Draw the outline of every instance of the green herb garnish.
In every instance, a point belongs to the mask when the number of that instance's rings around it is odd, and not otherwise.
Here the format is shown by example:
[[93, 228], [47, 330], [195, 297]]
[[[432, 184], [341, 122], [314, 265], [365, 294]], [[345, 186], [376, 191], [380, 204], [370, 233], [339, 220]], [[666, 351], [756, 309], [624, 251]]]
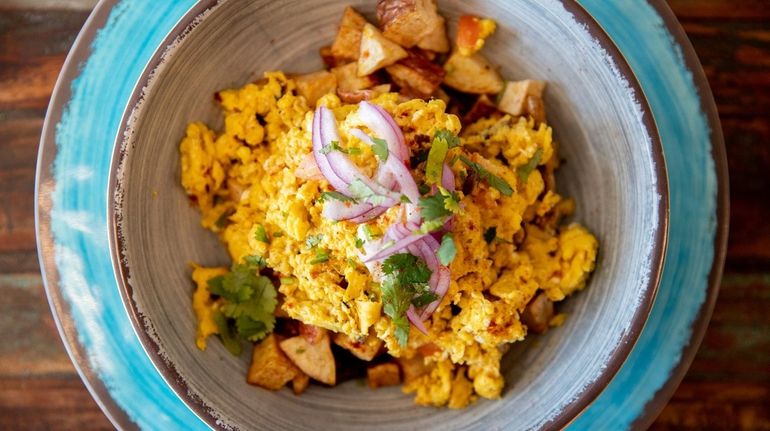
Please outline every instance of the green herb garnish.
[[389, 256], [383, 263], [382, 268], [383, 274], [381, 286], [381, 297], [385, 314], [390, 317], [396, 328], [395, 336], [400, 346], [406, 346], [409, 334], [410, 326], [406, 313], [410, 306], [421, 307], [437, 299], [437, 295], [431, 292], [427, 283], [431, 275], [431, 271], [422, 259], [407, 253], [400, 253]]
[[513, 190], [507, 182], [501, 178], [493, 174], [478, 163], [474, 162], [463, 156], [459, 156], [459, 159], [475, 172], [479, 177], [492, 187], [500, 191], [504, 196], [512, 196]]
[[312, 249], [313, 248], [319, 244], [323, 238], [323, 234], [319, 234], [317, 235], [312, 235], [307, 237], [305, 243], [305, 244], [308, 249]]
[[239, 356], [242, 352], [242, 346], [238, 337], [234, 332], [227, 319], [222, 313], [217, 311], [212, 314], [212, 318], [217, 326], [218, 330], [218, 335], [224, 346], [232, 355]]
[[349, 187], [349, 191], [354, 197], [354, 199], [367, 202], [373, 205], [382, 205], [387, 199], [386, 197], [378, 194], [361, 180], [357, 178], [352, 181]]
[[254, 235], [256, 240], [265, 243], [270, 243], [269, 238], [263, 225], [259, 224], [256, 229]]
[[435, 132], [432, 144], [427, 157], [427, 161], [425, 169], [426, 184], [441, 184], [443, 172], [444, 162], [449, 149], [458, 146], [460, 142], [457, 136], [445, 129]]
[[538, 148], [538, 149], [530, 160], [526, 164], [519, 166], [516, 170], [519, 179], [522, 183], [526, 183], [530, 174], [537, 166], [540, 162], [542, 158], [543, 152], [543, 148]]
[[328, 261], [330, 257], [328, 251], [324, 249], [317, 249], [315, 255], [315, 256], [309, 263], [313, 265], [323, 263]]
[[452, 236], [449, 234], [443, 235], [443, 237], [439, 248], [437, 252], [437, 256], [441, 264], [445, 266], [449, 265], [454, 259], [456, 254], [456, 246]]
[[371, 146], [371, 148], [374, 153], [382, 162], [386, 162], [388, 158], [389, 154], [387, 142], [385, 140], [377, 138], [371, 138], [373, 143]]
[[339, 192], [335, 191], [325, 191], [321, 193], [318, 201], [322, 203], [327, 201], [328, 199], [332, 199], [337, 200], [343, 202], [351, 202], [355, 203], [356, 200]]

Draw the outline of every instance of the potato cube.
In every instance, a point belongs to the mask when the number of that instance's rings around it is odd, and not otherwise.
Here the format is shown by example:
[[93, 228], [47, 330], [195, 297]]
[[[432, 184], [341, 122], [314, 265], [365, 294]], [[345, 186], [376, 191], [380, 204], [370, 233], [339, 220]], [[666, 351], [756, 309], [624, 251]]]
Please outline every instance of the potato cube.
[[424, 363], [424, 359], [422, 355], [417, 354], [409, 358], [402, 357], [396, 359], [400, 366], [403, 374], [404, 383], [409, 383], [417, 379], [427, 373], [428, 369]]
[[521, 320], [527, 327], [528, 331], [539, 334], [545, 332], [549, 327], [550, 322], [554, 315], [554, 309], [553, 302], [549, 300], [545, 292], [541, 292], [527, 304], [521, 316]]
[[408, 48], [415, 45], [433, 31], [436, 27], [436, 23], [439, 19], [436, 9], [436, 5], [433, 0], [380, 0], [377, 5], [377, 16], [381, 27], [385, 36], [403, 46]]
[[302, 335], [284, 340], [280, 342], [280, 348], [300, 370], [312, 378], [320, 382], [333, 386], [336, 382], [336, 369], [335, 360], [330, 347], [330, 339], [327, 333], [326, 332], [316, 344], [310, 342]]
[[358, 358], [365, 361], [371, 361], [380, 351], [383, 344], [382, 340], [373, 335], [370, 335], [362, 341], [357, 341], [342, 333], [336, 333], [333, 338], [333, 342], [343, 348], [349, 351]]
[[[380, 84], [369, 89], [353, 91], [347, 91], [337, 90], [337, 94], [344, 103], [356, 104], [364, 100], [370, 100], [375, 98], [382, 94], [387, 93], [391, 91], [391, 84]], [[371, 321], [361, 332], [365, 332], [372, 323]], [[363, 319], [359, 325], [364, 326]]]
[[419, 97], [426, 98], [436, 92], [440, 85], [444, 76], [444, 72], [441, 67], [418, 55], [410, 55], [410, 56], [393, 65], [386, 67], [386, 70], [391, 77], [395, 84], [402, 88], [402, 93]]
[[446, 31], [446, 24], [445, 20], [442, 16], [438, 15], [438, 19], [435, 21], [434, 28], [424, 37], [417, 43], [417, 47], [424, 50], [442, 53], [449, 52], [450, 46]]
[[446, 75], [444, 79], [444, 83], [449, 86], [462, 92], [477, 94], [492, 94], [499, 93], [503, 88], [504, 83], [497, 70], [484, 57], [479, 54], [474, 54], [470, 56], [463, 55], [458, 52], [453, 52], [444, 65]]
[[310, 378], [307, 374], [300, 372], [292, 381], [292, 389], [295, 395], [299, 395], [303, 393], [307, 388], [309, 386]]
[[351, 7], [347, 7], [343, 14], [336, 37], [331, 47], [331, 54], [337, 58], [347, 60], [357, 60], [359, 52], [359, 45], [361, 40], [362, 30], [367, 23], [366, 19]]
[[276, 336], [272, 333], [260, 343], [254, 346], [252, 357], [252, 361], [247, 374], [247, 383], [271, 390], [277, 390], [281, 388], [288, 382], [295, 378], [299, 371], [295, 365], [290, 361], [279, 346]]
[[388, 66], [406, 57], [408, 54], [402, 47], [386, 38], [383, 35], [378, 29], [368, 23], [364, 26], [361, 38], [358, 60], [358, 76], [366, 76], [386, 66]]
[[330, 69], [336, 78], [338, 90], [342, 90], [344, 92], [351, 92], [370, 88], [376, 84], [375, 80], [371, 76], [359, 77], [357, 73], [357, 64], [353, 62]]
[[[382, 304], [379, 302], [364, 300], [356, 300], [356, 308], [358, 312], [359, 320], [359, 328], [362, 333], [367, 333], [370, 326], [377, 322], [381, 316], [381, 310]], [[387, 91], [391, 91], [389, 87]]]
[[400, 383], [400, 377], [398, 364], [392, 363], [383, 363], [378, 365], [372, 366], [367, 369], [367, 377], [368, 385], [373, 388], [396, 385]]
[[307, 101], [309, 107], [314, 107], [318, 99], [326, 94], [335, 92], [337, 85], [336, 76], [329, 71], [323, 70], [307, 74], [299, 75], [294, 77], [299, 95], [303, 96]]
[[531, 103], [533, 110], [537, 111], [537, 101], [527, 103], [530, 96], [542, 100], [542, 96], [546, 83], [543, 81], [527, 79], [519, 81], [510, 81], [506, 83], [502, 95], [498, 104], [498, 108], [504, 112], [515, 116], [519, 116], [533, 113], [528, 111]]

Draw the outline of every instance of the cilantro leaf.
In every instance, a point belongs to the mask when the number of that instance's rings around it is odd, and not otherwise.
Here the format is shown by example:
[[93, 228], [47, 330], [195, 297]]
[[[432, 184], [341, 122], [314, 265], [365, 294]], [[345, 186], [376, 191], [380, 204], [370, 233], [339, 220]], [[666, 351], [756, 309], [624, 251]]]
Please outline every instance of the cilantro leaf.
[[543, 154], [543, 148], [538, 148], [538, 149], [530, 160], [524, 165], [520, 166], [516, 169], [517, 175], [519, 179], [522, 183], [526, 183], [530, 174], [537, 166], [540, 162], [542, 158]]
[[422, 234], [426, 234], [442, 228], [449, 218], [448, 216], [439, 218], [432, 220], [428, 220], [424, 221], [420, 226], [418, 233]]
[[492, 242], [496, 237], [497, 236], [496, 231], [496, 227], [492, 227], [488, 228], [484, 233], [483, 237], [485, 241], [487, 244], [491, 244]]
[[270, 243], [269, 238], [263, 225], [259, 224], [258, 224], [254, 235], [256, 240], [265, 243]]
[[367, 202], [373, 205], [380, 205], [384, 203], [387, 198], [374, 192], [373, 190], [360, 179], [356, 178], [350, 183], [349, 190], [355, 199]]
[[459, 196], [455, 193], [440, 189], [438, 193], [420, 199], [418, 205], [421, 210], [421, 214], [426, 221], [434, 220], [440, 218], [459, 213], [460, 209], [459, 202]]
[[331, 141], [329, 145], [324, 146], [319, 150], [323, 154], [328, 154], [332, 151], [339, 151], [344, 153], [348, 152], [340, 146], [338, 141], [334, 140], [335, 141]]
[[456, 246], [452, 236], [449, 234], [443, 235], [443, 237], [439, 248], [437, 252], [437, 256], [441, 264], [445, 266], [449, 265], [454, 259], [456, 254]]
[[381, 297], [383, 304], [383, 312], [390, 317], [395, 327], [395, 337], [401, 346], [406, 346], [410, 328], [406, 313], [410, 306], [421, 307], [435, 300], [437, 296], [429, 290], [427, 283], [432, 273], [423, 260], [408, 253], [400, 253], [389, 256], [383, 263], [382, 268], [383, 274], [381, 286]]
[[261, 256], [257, 255], [251, 255], [243, 258], [244, 262], [248, 265], [256, 268], [257, 271], [267, 266], [265, 259]]
[[434, 138], [428, 154], [425, 170], [425, 182], [430, 185], [435, 184], [441, 184], [444, 163], [449, 147], [446, 139]]
[[356, 147], [349, 147], [346, 152], [342, 150], [340, 151], [345, 152], [350, 155], [358, 155], [362, 154], [362, 150], [360, 148]]
[[355, 244], [356, 248], [362, 248], [364, 244], [364, 240], [362, 238], [358, 238], [355, 240]]
[[405, 195], [402, 194], [400, 197], [400, 202], [403, 203], [412, 203], [410, 199]]
[[335, 191], [325, 191], [320, 194], [319, 200], [321, 203], [325, 202], [329, 199], [337, 200], [343, 202], [351, 202], [355, 203], [356, 200], [339, 192]]
[[382, 162], [386, 162], [388, 158], [389, 154], [387, 142], [383, 139], [371, 137], [372, 141], [371, 149], [375, 154]]
[[460, 146], [461, 143], [459, 137], [450, 131], [446, 129], [442, 129], [435, 132], [434, 137], [434, 141], [437, 139], [444, 140], [447, 144], [448, 148], [454, 148]]
[[480, 178], [488, 183], [492, 187], [500, 191], [504, 196], [512, 196], [513, 190], [507, 182], [501, 178], [493, 174], [478, 163], [474, 162], [463, 156], [459, 156], [459, 159], [476, 173]]
[[213, 312], [212, 318], [217, 326], [218, 331], [218, 335], [224, 346], [232, 355], [239, 356], [242, 352], [242, 345], [233, 331], [224, 315], [220, 312]]

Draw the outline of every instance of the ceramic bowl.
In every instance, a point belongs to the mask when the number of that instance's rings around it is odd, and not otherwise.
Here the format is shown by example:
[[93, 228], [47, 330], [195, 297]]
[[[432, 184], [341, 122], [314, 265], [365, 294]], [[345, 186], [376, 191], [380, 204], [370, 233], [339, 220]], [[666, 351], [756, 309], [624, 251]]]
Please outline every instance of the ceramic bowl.
[[310, 72], [322, 66], [317, 50], [332, 40], [344, 6], [352, 5], [373, 20], [374, 0], [329, 2], [232, 0], [200, 2], [177, 25], [145, 69], [126, 110], [111, 169], [110, 188], [111, 251], [122, 296], [136, 330], [150, 358], [173, 389], [204, 421], [214, 428], [263, 429], [448, 429], [537, 429], [562, 427], [575, 418], [604, 388], [622, 364], [641, 331], [654, 299], [663, 263], [667, 230], [668, 190], [662, 150], [648, 105], [629, 67], [611, 41], [587, 13], [573, 1], [548, 0], [533, 2], [439, 0], [440, 11], [453, 23], [463, 12], [495, 18], [499, 28], [483, 50], [508, 79], [535, 78], [549, 81], [545, 97], [549, 119], [566, 161], [557, 178], [561, 193], [579, 202], [575, 218], [595, 233], [601, 244], [597, 268], [586, 289], [563, 302], [568, 319], [563, 326], [514, 345], [502, 363], [507, 385], [500, 400], [482, 400], [463, 411], [418, 407], [396, 387], [373, 391], [349, 381], [332, 389], [313, 386], [302, 396], [294, 396], [289, 389], [271, 392], [247, 385], [244, 377], [250, 355], [235, 358], [215, 341], [203, 353], [194, 346], [196, 320], [191, 307], [190, 261], [208, 265], [228, 265], [229, 259], [215, 236], [200, 227], [199, 216], [181, 189], [178, 145], [188, 121], [201, 120], [217, 130], [223, 122], [213, 92], [258, 79], [264, 71]]

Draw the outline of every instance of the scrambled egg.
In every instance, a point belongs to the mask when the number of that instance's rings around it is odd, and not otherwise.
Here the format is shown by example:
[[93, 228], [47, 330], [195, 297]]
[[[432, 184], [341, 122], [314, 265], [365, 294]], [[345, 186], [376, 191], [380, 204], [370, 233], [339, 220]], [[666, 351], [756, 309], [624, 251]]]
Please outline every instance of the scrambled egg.
[[[462, 128], [457, 116], [447, 113], [444, 101], [416, 99], [402, 102], [394, 92], [372, 99], [392, 115], [402, 130], [413, 154], [425, 148], [436, 130], [445, 129], [460, 135], [463, 146], [450, 150], [449, 158], [462, 154], [508, 182], [515, 191], [510, 197], [472, 177], [465, 164], [453, 163], [463, 209], [454, 222], [453, 235], [458, 251], [450, 267], [452, 282], [440, 306], [426, 323], [430, 336], [411, 329], [408, 346], [401, 348], [394, 336], [394, 325], [382, 311], [378, 287], [356, 253], [356, 225], [322, 218], [323, 203], [318, 201], [321, 192], [330, 189], [326, 181], [299, 179], [294, 173], [311, 150], [312, 111], [302, 97], [296, 95], [294, 82], [278, 72], [266, 74], [264, 82], [218, 93], [225, 118], [223, 132], [216, 133], [200, 123], [191, 123], [181, 144], [182, 185], [202, 213], [202, 226], [218, 233], [235, 263], [250, 255], [263, 255], [269, 267], [282, 277], [293, 277], [297, 282], [281, 285], [283, 314], [360, 340], [372, 335], [383, 339], [391, 356], [404, 358], [425, 356], [426, 373], [405, 383], [404, 391], [414, 393], [417, 404], [462, 408], [480, 397], [498, 399], [505, 384], [499, 366], [506, 344], [524, 339], [528, 331], [519, 316], [536, 293], [543, 290], [552, 301], [559, 301], [583, 287], [594, 266], [599, 242], [580, 224], [560, 225], [560, 220], [574, 210], [574, 202], [557, 194], [552, 176], [559, 162], [550, 126], [523, 118], [495, 115]], [[354, 105], [345, 105], [331, 93], [318, 101], [335, 112], [343, 147], [358, 147], [361, 151], [350, 158], [370, 175], [377, 164], [369, 148], [347, 132], [353, 127], [363, 127]], [[204, 278], [221, 273], [216, 269], [207, 274], [197, 268], [195, 277], [199, 287], [194, 296], [195, 312], [199, 318], [198, 345], [205, 344], [205, 337], [217, 331], [208, 316], [216, 305], [206, 293]], [[368, 224], [372, 231], [383, 232], [400, 214], [398, 205]], [[329, 251], [329, 261], [312, 265], [315, 254], [305, 243], [309, 237], [321, 238], [317, 246]], [[540, 167], [523, 176], [520, 171], [538, 154]], [[270, 243], [257, 240], [254, 233], [263, 226]], [[421, 181], [421, 173], [415, 172], [415, 180]]]

